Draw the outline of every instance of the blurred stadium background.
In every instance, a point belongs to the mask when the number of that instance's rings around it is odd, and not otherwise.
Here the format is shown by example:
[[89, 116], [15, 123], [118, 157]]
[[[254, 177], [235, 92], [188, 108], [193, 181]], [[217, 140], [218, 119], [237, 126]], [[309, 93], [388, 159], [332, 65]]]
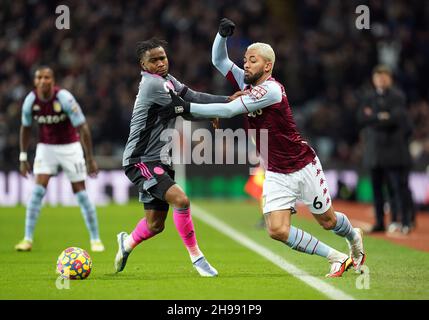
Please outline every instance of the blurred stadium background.
[[[388, 64], [395, 72], [396, 82], [406, 91], [409, 112], [414, 122], [414, 131], [410, 145], [413, 158], [412, 190], [420, 209], [429, 206], [429, 186], [427, 170], [429, 157], [429, 2], [416, 0], [407, 1], [393, 0], [302, 0], [246, 0], [228, 1], [224, 0], [180, 1], [157, 0], [145, 1], [74, 1], [0, 0], [0, 205], [7, 206], [25, 202], [31, 184], [18, 176], [19, 133], [21, 104], [26, 93], [31, 90], [34, 67], [46, 63], [55, 70], [57, 83], [72, 92], [80, 102], [91, 128], [97, 161], [103, 171], [98, 180], [88, 182], [98, 205], [109, 202], [125, 203], [132, 195], [132, 189], [124, 191], [128, 186], [120, 165], [124, 145], [128, 136], [129, 122], [140, 77], [140, 72], [135, 53], [135, 42], [155, 36], [166, 39], [169, 43], [170, 72], [187, 85], [197, 90], [220, 94], [232, 94], [231, 88], [211, 64], [211, 47], [221, 16], [230, 17], [237, 25], [235, 35], [228, 41], [230, 57], [240, 66], [245, 47], [256, 40], [271, 43], [277, 54], [274, 76], [285, 85], [296, 121], [303, 134], [316, 150], [324, 165], [333, 194], [339, 198], [371, 202], [371, 188], [367, 174], [361, 165], [362, 149], [356, 115], [361, 93], [370, 86], [372, 68], [379, 63]], [[248, 176], [248, 166], [188, 165], [186, 172], [186, 186], [191, 198], [204, 197], [244, 199], [248, 197], [243, 188]], [[70, 7], [70, 30], [56, 30], [55, 25], [55, 9], [60, 3]], [[367, 4], [371, 11], [371, 30], [356, 30], [356, 6]], [[61, 196], [53, 181], [48, 202], [67, 204], [67, 199]], [[243, 118], [239, 117], [221, 121], [221, 128], [242, 128]], [[211, 124], [202, 122], [192, 126], [211, 128]]]

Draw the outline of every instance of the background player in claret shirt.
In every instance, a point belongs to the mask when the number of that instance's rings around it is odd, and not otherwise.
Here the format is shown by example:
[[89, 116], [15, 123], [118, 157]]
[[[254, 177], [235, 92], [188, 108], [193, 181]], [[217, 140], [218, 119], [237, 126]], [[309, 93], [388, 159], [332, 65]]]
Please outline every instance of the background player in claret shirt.
[[[169, 74], [169, 63], [165, 49], [167, 42], [157, 39], [151, 39], [137, 43], [137, 55], [142, 71], [142, 76], [131, 119], [130, 132], [123, 156], [123, 166], [127, 176], [139, 190], [139, 200], [144, 203], [145, 216], [137, 225], [130, 235], [123, 231], [117, 235], [119, 248], [115, 260], [115, 267], [117, 272], [121, 272], [125, 267], [130, 253], [137, 245], [163, 231], [170, 204], [174, 207], [173, 218], [176, 227], [187, 249], [194, 266], [201, 276], [210, 277], [218, 276], [217, 270], [210, 265], [199, 248], [196, 237], [191, 215], [190, 202], [184, 191], [174, 182], [174, 171], [171, 166], [165, 139], [161, 139], [161, 134], [165, 129], [174, 128], [175, 120], [161, 121], [158, 116], [160, 108], [170, 103], [169, 89], [174, 90], [182, 97], [188, 101], [204, 103], [215, 102], [226, 102], [235, 97], [217, 96], [193, 91]], [[188, 116], [188, 120], [194, 119]]]
[[[358, 273], [365, 259], [361, 230], [353, 228], [348, 219], [343, 213], [334, 211], [332, 206], [327, 184], [320, 162], [314, 151], [301, 137], [295, 125], [284, 87], [271, 76], [276, 56], [269, 44], [255, 43], [248, 47], [244, 57], [244, 70], [235, 65], [227, 56], [226, 37], [231, 36], [235, 26], [233, 22], [222, 18], [219, 30], [214, 42], [212, 52], [213, 62], [217, 69], [237, 87], [246, 92], [243, 96], [229, 103], [202, 104], [185, 102], [179, 97], [170, 92], [173, 100], [171, 104], [163, 108], [160, 113], [161, 118], [168, 119], [178, 115], [189, 114], [199, 117], [214, 117], [227, 118], [244, 113], [248, 113], [247, 121], [251, 129], [268, 129], [268, 146], [261, 146], [257, 140], [257, 148], [261, 155], [266, 166], [266, 173], [263, 188], [264, 203], [263, 208], [267, 229], [271, 238], [282, 242], [295, 250], [309, 254], [315, 254], [327, 258], [331, 265], [328, 277], [339, 277], [353, 264]], [[350, 257], [332, 248], [306, 232], [291, 225], [291, 219], [297, 199], [301, 199], [309, 208], [315, 218], [324, 229], [329, 230], [346, 239], [350, 249]], [[262, 149], [268, 147], [265, 153]]]
[[[35, 185], [26, 208], [25, 233], [25, 238], [14, 247], [19, 251], [30, 251], [32, 247], [34, 229], [41, 210], [42, 203], [50, 178], [57, 173], [60, 166], [71, 183], [73, 192], [76, 196], [87, 227], [90, 234], [91, 250], [96, 252], [105, 251], [99, 236], [96, 208], [89, 199], [85, 186], [85, 180], [88, 172], [91, 177], [96, 177], [98, 168], [93, 156], [90, 130], [79, 105], [70, 92], [55, 86], [54, 72], [50, 67], [42, 66], [36, 70], [34, 80], [35, 89], [26, 96], [22, 109], [22, 123], [20, 131], [20, 174], [26, 178], [31, 169], [27, 156], [27, 151], [30, 141], [32, 120], [39, 124], [39, 141], [37, 145], [34, 163]], [[82, 145], [85, 151], [86, 163], [84, 156]]]

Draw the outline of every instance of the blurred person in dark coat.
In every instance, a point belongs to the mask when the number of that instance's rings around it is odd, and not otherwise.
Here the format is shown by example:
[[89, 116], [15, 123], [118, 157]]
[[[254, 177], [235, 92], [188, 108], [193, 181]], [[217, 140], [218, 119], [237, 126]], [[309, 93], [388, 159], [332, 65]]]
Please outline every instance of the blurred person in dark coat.
[[411, 166], [411, 158], [409, 150], [409, 140], [412, 130], [411, 121], [407, 113], [405, 94], [393, 84], [393, 76], [391, 71], [387, 66], [379, 65], [373, 71], [372, 80], [374, 87], [365, 96], [358, 115], [359, 121], [363, 128], [364, 155], [363, 160], [365, 166], [370, 171], [376, 215], [376, 223], [369, 232], [380, 232], [385, 231], [384, 216], [384, 189], [386, 185], [389, 195], [390, 205], [394, 212], [389, 230], [394, 231], [400, 230], [406, 235], [410, 231], [412, 207], [410, 203], [411, 195], [408, 183], [408, 177]]

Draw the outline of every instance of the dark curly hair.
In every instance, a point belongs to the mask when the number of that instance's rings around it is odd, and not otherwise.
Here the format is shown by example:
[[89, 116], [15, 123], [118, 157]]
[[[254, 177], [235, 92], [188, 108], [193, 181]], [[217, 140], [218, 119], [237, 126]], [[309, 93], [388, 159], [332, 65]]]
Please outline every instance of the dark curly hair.
[[166, 50], [167, 45], [168, 45], [167, 41], [161, 39], [155, 38], [151, 38], [151, 39], [143, 41], [138, 42], [136, 48], [136, 52], [138, 60], [139, 62], [143, 58], [144, 54], [149, 50], [160, 47], [164, 48]]

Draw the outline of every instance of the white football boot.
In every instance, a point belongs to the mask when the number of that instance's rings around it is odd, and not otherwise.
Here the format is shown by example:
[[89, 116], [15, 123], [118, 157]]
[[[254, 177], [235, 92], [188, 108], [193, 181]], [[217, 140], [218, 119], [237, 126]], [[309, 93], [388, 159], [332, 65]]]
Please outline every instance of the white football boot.
[[32, 249], [32, 242], [31, 240], [23, 239], [16, 245], [15, 246], [15, 250], [18, 251], [31, 251]]
[[350, 255], [352, 259], [354, 268], [356, 273], [361, 273], [361, 268], [364, 263], [365, 263], [366, 257], [366, 256], [364, 252], [363, 241], [363, 233], [362, 229], [358, 228], [354, 228], [355, 231], [357, 235], [356, 239], [352, 242], [351, 242], [346, 239], [350, 251]]
[[97, 240], [92, 240], [90, 241], [91, 247], [91, 251], [94, 252], [102, 252], [106, 249], [105, 248], [101, 240], [99, 239]]
[[130, 252], [126, 251], [125, 249], [124, 242], [129, 235], [126, 232], [122, 232], [117, 235], [118, 249], [115, 259], [114, 263], [116, 272], [121, 272], [125, 268], [127, 261]]
[[195, 268], [202, 277], [215, 277], [218, 275], [218, 271], [208, 263], [208, 262], [204, 256], [202, 256], [194, 262], [193, 263], [194, 268]]
[[330, 272], [325, 276], [330, 278], [341, 277], [343, 273], [347, 271], [352, 265], [352, 259], [345, 254], [342, 253], [335, 250], [333, 250], [328, 257], [329, 262], [331, 265]]

